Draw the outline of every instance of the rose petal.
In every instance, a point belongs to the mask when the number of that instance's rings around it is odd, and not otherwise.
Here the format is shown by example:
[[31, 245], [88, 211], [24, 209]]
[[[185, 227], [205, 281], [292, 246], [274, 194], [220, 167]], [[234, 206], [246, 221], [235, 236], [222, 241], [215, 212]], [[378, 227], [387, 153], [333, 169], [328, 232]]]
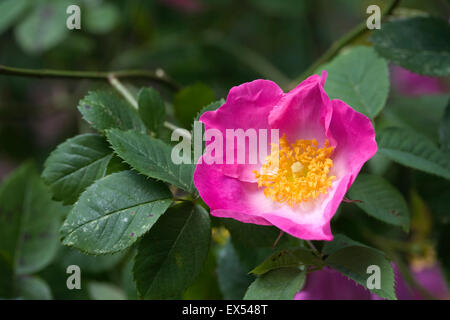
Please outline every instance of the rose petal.
[[198, 164], [194, 174], [194, 180], [201, 197], [210, 208], [213, 216], [232, 218], [242, 222], [266, 225], [273, 225], [286, 232], [298, 238], [310, 240], [333, 240], [330, 228], [330, 220], [336, 211], [346, 192], [349, 184], [350, 175], [346, 176], [335, 182], [329, 192], [310, 202], [304, 203], [292, 208], [288, 204], [275, 202], [264, 195], [263, 188], [258, 188], [257, 184], [245, 182], [223, 175], [220, 169], [216, 165]]
[[[270, 112], [283, 96], [283, 92], [276, 83], [268, 80], [255, 80], [232, 88], [227, 97], [226, 103], [217, 110], [206, 112], [201, 116], [200, 121], [204, 123], [206, 131], [211, 128], [217, 129], [221, 132], [224, 139], [223, 165], [218, 166], [225, 175], [232, 177], [237, 178], [243, 181], [254, 182], [256, 181], [253, 170], [259, 170], [261, 165], [261, 159], [257, 159], [257, 163], [253, 164], [248, 164], [249, 155], [248, 140], [247, 138], [244, 146], [234, 142], [234, 159], [233, 164], [225, 164], [226, 156], [227, 152], [225, 146], [226, 129], [243, 129], [241, 130], [254, 129], [258, 133], [258, 129], [265, 129], [270, 130], [268, 122], [268, 117]], [[237, 164], [236, 155], [244, 150], [246, 157], [246, 164]], [[267, 149], [270, 153], [270, 138], [267, 142]]]
[[333, 160], [333, 170], [330, 172], [339, 178], [343, 174], [350, 174], [349, 187], [355, 179], [364, 163], [372, 157], [377, 151], [377, 145], [375, 139], [375, 131], [369, 118], [353, 109], [341, 100], [332, 100], [331, 103], [333, 109], [333, 113], [329, 128], [329, 135], [334, 137], [337, 142], [332, 156]]
[[281, 205], [276, 203], [269, 199], [264, 200], [262, 197], [254, 198], [253, 205], [268, 208], [270, 203], [274, 211], [268, 211], [260, 216], [266, 220], [285, 232], [291, 234], [292, 236], [307, 240], [326, 240], [331, 241], [333, 238], [330, 227], [330, 222], [343, 198], [348, 188], [350, 176], [349, 174], [334, 182], [327, 194], [323, 194], [313, 201], [302, 203], [292, 208], [285, 204]]
[[327, 138], [333, 147], [335, 143], [333, 137], [328, 134], [328, 130], [333, 110], [330, 101], [323, 88], [327, 74], [324, 70], [322, 76], [314, 75], [305, 80], [298, 86], [284, 96], [277, 107], [273, 109], [269, 116], [269, 123], [272, 128], [280, 128], [280, 137], [286, 134], [287, 140], [292, 143], [300, 139], [308, 139], [306, 140], [316, 139], [321, 146]]
[[197, 165], [194, 174], [194, 183], [202, 199], [209, 207], [212, 215], [219, 217], [233, 218], [242, 222], [264, 225], [270, 225], [260, 214], [264, 211], [260, 211], [258, 207], [253, 206], [249, 199], [255, 193], [262, 193], [263, 191], [257, 187], [257, 183], [247, 183], [223, 174], [219, 165], [213, 164], [209, 165], [204, 162]]

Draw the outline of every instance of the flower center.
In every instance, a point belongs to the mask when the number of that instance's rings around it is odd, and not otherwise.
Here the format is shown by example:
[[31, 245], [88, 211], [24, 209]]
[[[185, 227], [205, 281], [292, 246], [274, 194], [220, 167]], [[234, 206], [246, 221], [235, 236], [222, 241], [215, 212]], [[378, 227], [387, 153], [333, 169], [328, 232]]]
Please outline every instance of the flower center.
[[330, 168], [334, 165], [330, 156], [334, 149], [333, 147], [329, 146], [329, 140], [325, 141], [324, 147], [319, 148], [318, 143], [315, 139], [309, 140], [297, 140], [294, 144], [289, 144], [284, 134], [280, 141], [279, 145], [272, 144], [271, 154], [266, 159], [260, 171], [253, 171], [258, 182], [258, 187], [265, 187], [264, 192], [265, 196], [277, 202], [286, 203], [292, 207], [302, 202], [306, 202], [315, 199], [321, 194], [326, 194], [331, 185], [336, 176], [329, 176]]

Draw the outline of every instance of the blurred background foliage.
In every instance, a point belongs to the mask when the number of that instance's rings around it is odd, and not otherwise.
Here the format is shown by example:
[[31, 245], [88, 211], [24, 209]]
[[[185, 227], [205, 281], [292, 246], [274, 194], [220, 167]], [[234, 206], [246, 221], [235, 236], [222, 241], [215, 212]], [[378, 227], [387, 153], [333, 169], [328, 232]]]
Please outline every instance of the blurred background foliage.
[[[268, 78], [286, 88], [290, 81], [298, 76], [337, 39], [367, 18], [366, 7], [371, 4], [385, 5], [385, 1], [325, 0], [125, 0], [0, 0], [0, 64], [14, 67], [102, 71], [128, 69], [162, 70], [183, 87], [190, 86], [175, 95], [167, 89], [156, 85], [169, 102], [169, 114], [177, 124], [189, 128], [192, 118], [203, 105], [225, 96], [232, 86], [259, 78]], [[51, 150], [66, 139], [78, 133], [90, 131], [76, 110], [77, 102], [91, 90], [108, 85], [100, 81], [26, 78], [0, 76], [0, 181], [25, 160], [34, 159], [39, 169]], [[440, 243], [440, 250], [448, 266], [448, 197], [450, 190], [448, 181], [433, 182], [439, 193], [422, 187], [431, 177], [394, 164], [378, 155], [367, 166], [371, 172], [383, 175], [405, 195], [412, 212], [412, 234], [408, 237], [397, 228], [390, 227], [367, 216], [355, 205], [343, 204], [336, 220], [336, 228], [357, 240], [367, 241], [366, 234], [412, 241], [405, 254], [410, 258], [433, 259], [432, 243]], [[60, 245], [53, 262], [33, 276], [24, 276], [23, 298], [74, 298], [137, 298], [130, 269], [133, 251], [102, 257], [90, 257]], [[245, 245], [229, 244], [227, 229], [214, 228], [214, 244], [200, 280], [185, 293], [183, 298], [241, 298], [253, 277], [245, 273], [259, 261], [258, 250], [246, 250]], [[437, 140], [436, 130], [448, 101], [448, 96], [410, 98], [393, 85], [391, 89], [388, 106], [375, 120], [378, 127], [394, 124], [418, 129], [431, 138]], [[404, 0], [396, 15], [419, 15], [425, 12], [448, 19], [448, 1]], [[67, 290], [65, 269], [68, 264], [78, 264], [83, 271], [82, 290]], [[66, 25], [66, 7], [77, 3], [81, 8], [81, 30], [67, 30]], [[412, 117], [409, 107], [412, 101], [422, 117]], [[222, 281], [221, 274], [236, 274], [236, 281]], [[152, 84], [143, 80], [132, 82], [137, 87]], [[368, 44], [366, 35], [354, 43]], [[443, 91], [449, 91], [444, 79], [440, 79]], [[270, 247], [261, 249], [261, 256], [266, 257]], [[368, 230], [354, 227], [357, 225], [368, 226]], [[443, 227], [447, 232], [433, 233]], [[447, 238], [438, 240], [435, 235]]]

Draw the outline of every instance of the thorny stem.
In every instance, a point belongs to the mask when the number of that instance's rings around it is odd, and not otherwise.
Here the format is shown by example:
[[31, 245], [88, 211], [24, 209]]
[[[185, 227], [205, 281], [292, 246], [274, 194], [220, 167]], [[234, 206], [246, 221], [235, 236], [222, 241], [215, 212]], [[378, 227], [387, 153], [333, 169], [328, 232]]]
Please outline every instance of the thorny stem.
[[362, 200], [352, 199], [354, 200], [344, 197], [343, 202], [348, 203], [363, 203], [363, 201]]
[[[76, 71], [62, 70], [40, 69], [33, 69], [19, 68], [0, 65], [0, 74], [30, 77], [47, 78], [77, 78], [84, 79], [105, 80], [109, 81], [112, 86], [137, 110], [138, 104], [134, 98], [124, 86], [120, 83], [119, 78], [126, 79], [145, 79], [158, 82], [165, 85], [175, 91], [181, 88], [177, 83], [167, 77], [161, 69], [155, 72], [146, 70], [127, 70], [103, 72], [91, 71]], [[344, 47], [362, 34], [367, 31], [365, 22], [363, 22], [337, 41], [298, 78], [291, 82], [288, 86], [292, 88], [311, 74], [321, 65], [333, 58]], [[285, 83], [288, 79], [269, 63], [265, 60], [249, 51], [245, 51], [248, 62], [252, 65], [256, 62], [258, 66], [262, 66], [263, 73], [274, 73], [281, 82]], [[401, 0], [392, 0], [391, 2], [382, 13], [382, 17], [390, 15], [394, 9], [398, 6]], [[165, 120], [164, 126], [172, 130], [178, 129], [178, 127]], [[191, 140], [191, 134], [184, 130], [180, 130], [180, 134], [187, 139]], [[231, 46], [235, 52], [235, 47]]]
[[[175, 91], [181, 87], [161, 70], [155, 72], [146, 70], [126, 70], [102, 72], [96, 71], [82, 71], [20, 68], [0, 65], [0, 74], [17, 76], [47, 78], [77, 78], [82, 79], [105, 80], [110, 81], [111, 77], [118, 79], [144, 79], [158, 82], [165, 85]], [[311, 74], [321, 65], [333, 58], [340, 50], [359, 36], [367, 31], [366, 24], [367, 23], [363, 22], [338, 40], [300, 76], [290, 83], [287, 87], [292, 88]], [[254, 53], [245, 51], [246, 61], [251, 65], [257, 64], [260, 71], [265, 74], [269, 72], [275, 74], [281, 83], [289, 80], [268, 62]], [[380, 16], [384, 17], [389, 16], [399, 4], [401, 0], [392, 0]], [[232, 52], [236, 51], [234, 46]]]
[[323, 269], [323, 265], [322, 267], [318, 267], [309, 269], [308, 268], [307, 273], [310, 273], [321, 270]]
[[136, 100], [132, 95], [122, 84], [114, 75], [109, 75], [108, 80], [113, 87], [133, 106], [137, 111], [138, 109], [138, 103]]
[[172, 80], [160, 69], [155, 72], [147, 70], [132, 70], [110, 71], [106, 72], [90, 71], [55, 70], [47, 69], [35, 69], [19, 68], [0, 65], [0, 74], [26, 77], [49, 78], [68, 78], [81, 79], [104, 80], [109, 81], [110, 76], [119, 79], [139, 79], [148, 80], [160, 83], [175, 91], [181, 87], [177, 83]]
[[189, 199], [179, 198], [173, 198], [173, 201], [184, 202], [193, 202]]
[[[74, 78], [100, 80], [107, 80], [132, 106], [136, 109], [138, 109], [138, 104], [136, 100], [126, 88], [119, 80], [119, 78], [126, 79], [147, 79], [161, 83], [176, 91], [180, 88], [179, 85], [174, 82], [167, 77], [161, 69], [156, 72], [141, 70], [128, 70], [104, 72], [86, 71], [51, 70], [49, 69], [32, 69], [18, 68], [0, 65], [0, 74], [29, 77], [48, 78]], [[164, 126], [171, 130], [175, 130], [180, 128], [169, 122], [165, 121]], [[190, 133], [184, 130], [180, 130], [180, 135], [184, 136], [187, 139], [191, 140], [191, 136]]]
[[278, 236], [274, 242], [272, 246], [272, 249], [276, 249], [275, 248], [281, 238], [284, 234], [284, 233], [285, 232], [280, 230], [280, 232]]
[[[367, 31], [368, 31], [366, 21], [364, 21], [335, 42], [332, 45], [324, 54], [320, 57], [301, 75], [290, 83], [288, 89], [292, 89], [318, 69], [319, 67], [333, 58], [340, 52], [340, 50]], [[390, 4], [385, 8], [381, 14], [382, 19], [383, 18], [390, 15], [393, 11], [399, 4], [401, 0], [392, 0]]]
[[310, 240], [304, 240], [316, 255], [320, 257], [322, 256], [321, 254]]

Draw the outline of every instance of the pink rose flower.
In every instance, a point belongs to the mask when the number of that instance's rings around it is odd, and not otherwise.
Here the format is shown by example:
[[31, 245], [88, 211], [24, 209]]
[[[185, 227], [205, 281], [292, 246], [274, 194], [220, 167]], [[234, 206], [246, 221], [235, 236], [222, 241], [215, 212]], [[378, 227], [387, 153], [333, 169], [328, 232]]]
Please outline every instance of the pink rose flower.
[[414, 95], [435, 94], [448, 92], [448, 88], [446, 88], [445, 84], [438, 78], [434, 78], [432, 77], [419, 75], [397, 66], [391, 66], [391, 74], [393, 86], [402, 94], [416, 96]]
[[[377, 152], [374, 129], [370, 120], [340, 100], [330, 100], [324, 90], [327, 72], [323, 72], [322, 76], [315, 75], [311, 76], [290, 92], [285, 93], [273, 82], [266, 80], [257, 80], [232, 88], [229, 93], [225, 104], [215, 111], [205, 112], [199, 120], [204, 123], [206, 131], [213, 129], [220, 131], [225, 138], [227, 129], [251, 129], [262, 130], [278, 129], [280, 138], [279, 145], [268, 147], [270, 154], [265, 160], [258, 159], [257, 164], [211, 164], [211, 156], [206, 151], [198, 162], [194, 175], [194, 182], [202, 198], [211, 210], [211, 214], [218, 217], [233, 218], [242, 222], [263, 225], [273, 225], [298, 238], [309, 240], [332, 240], [330, 222], [345, 194], [355, 179], [364, 163]], [[224, 150], [224, 160], [227, 152], [245, 150], [247, 160], [251, 156], [249, 148], [239, 144], [232, 150]], [[207, 148], [214, 141], [206, 142]]]

